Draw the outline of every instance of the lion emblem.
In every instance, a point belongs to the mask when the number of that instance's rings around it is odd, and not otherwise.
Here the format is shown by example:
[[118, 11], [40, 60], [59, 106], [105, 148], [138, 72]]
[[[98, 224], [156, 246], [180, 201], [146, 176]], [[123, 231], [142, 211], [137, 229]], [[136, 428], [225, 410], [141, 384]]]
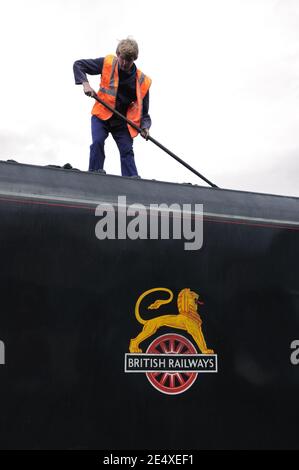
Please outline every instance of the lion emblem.
[[138, 322], [144, 325], [142, 330], [136, 337], [131, 339], [129, 347], [130, 353], [141, 353], [142, 349], [139, 347], [142, 342], [154, 334], [160, 327], [165, 326], [187, 331], [193, 338], [202, 354], [211, 354], [215, 353], [212, 349], [208, 349], [202, 331], [202, 320], [197, 310], [199, 304], [203, 304], [199, 300], [199, 295], [188, 288], [182, 289], [178, 295], [177, 301], [178, 313], [158, 316], [147, 320], [142, 319], [140, 315], [139, 308], [142, 301], [148, 294], [158, 291], [163, 291], [169, 293], [169, 298], [165, 300], [158, 299], [147, 308], [150, 309], [158, 309], [161, 305], [170, 303], [173, 299], [173, 292], [169, 289], [161, 287], [148, 290], [139, 296], [135, 306], [135, 315]]

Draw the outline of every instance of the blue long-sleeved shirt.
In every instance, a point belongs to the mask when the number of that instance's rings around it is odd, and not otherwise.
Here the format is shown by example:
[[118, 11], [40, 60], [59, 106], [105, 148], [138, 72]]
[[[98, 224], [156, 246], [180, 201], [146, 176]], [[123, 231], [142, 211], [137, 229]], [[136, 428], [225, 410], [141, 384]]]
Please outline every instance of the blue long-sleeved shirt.
[[[129, 105], [129, 104], [137, 99], [136, 94], [136, 71], [137, 69], [135, 63], [128, 72], [124, 71], [118, 68], [119, 76], [119, 83], [116, 100], [116, 109], [125, 116]], [[77, 84], [81, 84], [88, 80], [86, 75], [97, 75], [102, 73], [104, 57], [102, 57], [95, 59], [84, 59], [75, 61], [73, 66], [75, 82]], [[151, 119], [149, 113], [149, 92], [144, 96], [143, 102], [141, 124], [141, 128], [150, 128], [151, 124]]]

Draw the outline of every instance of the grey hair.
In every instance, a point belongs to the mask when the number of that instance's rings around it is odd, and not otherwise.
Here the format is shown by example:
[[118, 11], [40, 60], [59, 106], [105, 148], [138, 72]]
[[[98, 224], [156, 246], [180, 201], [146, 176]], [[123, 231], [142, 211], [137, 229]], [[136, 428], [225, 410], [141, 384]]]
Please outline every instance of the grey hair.
[[123, 39], [119, 41], [116, 51], [117, 56], [118, 55], [122, 55], [126, 60], [133, 60], [135, 61], [138, 57], [138, 55], [139, 51], [137, 42], [133, 39], [129, 37], [127, 39]]

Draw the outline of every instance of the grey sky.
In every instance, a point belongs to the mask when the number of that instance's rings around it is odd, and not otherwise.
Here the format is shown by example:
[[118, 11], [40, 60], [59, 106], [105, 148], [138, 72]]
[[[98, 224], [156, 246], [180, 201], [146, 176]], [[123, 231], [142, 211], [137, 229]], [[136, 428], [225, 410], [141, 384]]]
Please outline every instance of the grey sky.
[[[83, 94], [82, 87], [74, 85], [72, 66], [75, 59], [100, 57], [115, 51], [118, 39], [132, 35], [139, 43], [140, 55], [136, 65], [153, 79], [150, 103], [150, 112], [153, 123], [151, 135], [221, 187], [299, 196], [298, 172], [299, 164], [299, 2], [295, 0], [185, 0], [153, 0], [146, 6], [136, 0], [11, 0], [7, 2], [1, 1], [0, 27], [2, 82], [0, 93], [0, 159], [14, 158], [18, 161], [36, 164], [63, 164], [67, 162], [83, 170], [87, 170], [90, 139], [90, 112], [92, 101]], [[202, 184], [200, 180], [152, 144], [138, 137], [134, 145], [138, 170], [143, 177], [161, 180]], [[119, 154], [111, 136], [106, 143], [106, 171], [120, 175]], [[97, 89], [100, 77], [90, 77], [90, 83]]]

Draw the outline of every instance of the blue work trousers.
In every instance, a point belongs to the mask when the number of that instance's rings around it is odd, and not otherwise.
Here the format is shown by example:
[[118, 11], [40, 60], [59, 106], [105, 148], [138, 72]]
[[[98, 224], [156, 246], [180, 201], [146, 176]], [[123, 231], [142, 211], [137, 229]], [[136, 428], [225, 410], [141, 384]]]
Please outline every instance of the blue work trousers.
[[89, 171], [95, 171], [101, 169], [103, 169], [105, 157], [104, 147], [106, 138], [107, 138], [110, 131], [118, 147], [120, 155], [121, 165], [121, 172], [123, 176], [138, 176], [134, 158], [133, 145], [133, 139], [130, 134], [126, 123], [114, 118], [111, 118], [105, 121], [100, 119], [93, 115], [91, 119], [92, 141], [93, 142], [90, 148], [90, 152]]

